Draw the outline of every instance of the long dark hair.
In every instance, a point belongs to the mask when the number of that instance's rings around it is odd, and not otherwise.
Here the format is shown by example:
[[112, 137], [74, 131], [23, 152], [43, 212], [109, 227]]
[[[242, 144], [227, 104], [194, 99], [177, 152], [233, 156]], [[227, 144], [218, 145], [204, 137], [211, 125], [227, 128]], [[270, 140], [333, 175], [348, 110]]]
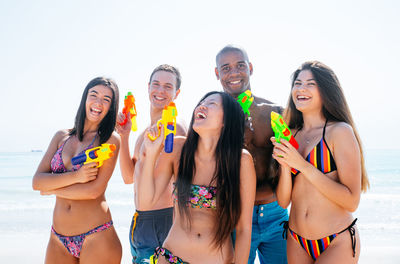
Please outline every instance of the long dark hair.
[[[361, 190], [366, 191], [369, 187], [369, 182], [366, 171], [363, 153], [363, 150], [360, 138], [355, 126], [352, 116], [339, 81], [333, 70], [324, 64], [318, 61], [309, 61], [302, 64], [293, 74], [291, 87], [293, 88], [295, 82], [300, 72], [304, 70], [308, 70], [312, 72], [313, 77], [318, 85], [319, 91], [322, 101], [322, 112], [326, 120], [337, 122], [344, 122], [350, 125], [353, 130], [360, 149], [361, 159], [362, 180], [361, 185]], [[304, 123], [302, 113], [296, 109], [292, 96], [290, 94], [288, 102], [288, 105], [283, 116], [288, 122], [289, 127], [297, 130], [302, 128]]]
[[105, 143], [109, 139], [115, 128], [119, 104], [119, 92], [117, 84], [111, 79], [103, 77], [97, 77], [90, 81], [87, 85], [84, 90], [78, 110], [75, 119], [74, 127], [69, 131], [69, 135], [77, 135], [78, 139], [82, 142], [84, 134], [84, 127], [86, 116], [86, 102], [88, 94], [89, 89], [98, 85], [102, 85], [108, 87], [112, 91], [113, 95], [110, 108], [108, 112], [104, 118], [101, 122], [98, 129], [100, 144]]
[[[238, 222], [241, 213], [240, 182], [240, 169], [242, 152], [244, 141], [244, 114], [238, 103], [229, 95], [223, 92], [217, 92], [213, 91], [206, 94], [200, 101], [198, 105], [206, 98], [213, 94], [218, 94], [221, 96], [224, 115], [223, 120], [223, 125], [219, 139], [215, 151], [216, 165], [215, 172], [209, 185], [216, 184], [217, 190], [217, 195], [214, 242], [217, 246], [222, 247], [224, 241], [228, 238]], [[190, 214], [187, 203], [191, 194], [191, 186], [196, 169], [195, 162], [195, 155], [198, 145], [199, 135], [193, 130], [194, 114], [193, 112], [186, 141], [183, 146], [180, 159], [178, 175], [176, 183], [176, 188], [178, 199], [178, 205], [180, 213], [190, 221]]]

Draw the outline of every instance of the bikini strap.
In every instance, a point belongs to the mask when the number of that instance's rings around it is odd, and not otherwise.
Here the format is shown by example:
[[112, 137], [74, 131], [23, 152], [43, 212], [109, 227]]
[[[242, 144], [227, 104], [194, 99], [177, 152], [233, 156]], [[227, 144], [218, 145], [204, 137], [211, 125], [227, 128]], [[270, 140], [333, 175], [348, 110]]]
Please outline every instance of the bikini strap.
[[356, 243], [355, 229], [354, 226], [357, 223], [355, 222], [359, 219], [356, 218], [349, 226], [337, 234], [340, 234], [348, 230], [350, 234], [352, 244], [353, 254], [353, 258], [355, 257]]
[[283, 221], [278, 225], [283, 225], [283, 230], [284, 228], [282, 235], [283, 239], [287, 240], [287, 235], [289, 227], [289, 221]]
[[326, 128], [328, 121], [328, 120], [327, 118], [323, 128], [323, 133], [322, 137], [325, 142], [326, 142], [325, 139], [325, 134]]

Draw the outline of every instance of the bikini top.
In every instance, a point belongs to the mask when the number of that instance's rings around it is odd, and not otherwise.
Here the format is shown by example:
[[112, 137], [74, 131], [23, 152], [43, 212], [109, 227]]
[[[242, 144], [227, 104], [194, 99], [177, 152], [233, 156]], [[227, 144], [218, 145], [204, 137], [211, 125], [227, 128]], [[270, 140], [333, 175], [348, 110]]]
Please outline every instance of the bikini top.
[[[64, 146], [66, 143], [71, 137], [70, 135], [65, 141], [56, 152], [53, 157], [51, 161], [50, 167], [52, 172], [55, 173], [63, 173], [68, 171], [65, 166], [62, 159], [62, 153]], [[83, 151], [78, 154], [79, 155], [83, 153], [88, 149], [93, 147], [93, 144], [97, 136], [97, 133], [96, 135], [92, 141]], [[78, 164], [76, 165], [72, 165], [72, 171], [75, 171], [79, 169], [82, 165], [83, 164]]]
[[[328, 120], [327, 120], [324, 126], [323, 130], [323, 134], [321, 139], [319, 143], [317, 143], [307, 156], [306, 159], [309, 162], [313, 165], [319, 170], [325, 174], [337, 170], [335, 161], [327, 143], [326, 142], [325, 137], [325, 133], [326, 127]], [[291, 170], [292, 176], [296, 176], [301, 172], [293, 168]], [[296, 135], [299, 130], [295, 133], [294, 137]]]
[[[192, 184], [191, 187], [191, 194], [188, 201], [186, 202], [193, 208], [207, 208], [216, 209], [216, 205], [217, 187], [211, 186], [198, 185]], [[174, 202], [177, 202], [177, 190], [178, 189], [174, 188], [173, 195]]]

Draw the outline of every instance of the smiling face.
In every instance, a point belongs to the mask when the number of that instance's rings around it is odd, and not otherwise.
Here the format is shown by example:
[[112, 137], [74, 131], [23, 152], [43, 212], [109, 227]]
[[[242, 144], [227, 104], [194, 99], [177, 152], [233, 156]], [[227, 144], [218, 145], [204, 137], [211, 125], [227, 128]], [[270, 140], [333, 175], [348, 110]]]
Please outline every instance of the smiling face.
[[202, 101], [200, 103], [194, 110], [194, 115], [193, 130], [197, 132], [208, 130], [209, 131], [214, 130], [219, 134], [223, 125], [223, 119], [224, 115], [221, 96], [218, 94], [211, 94]]
[[302, 70], [298, 75], [294, 82], [292, 89], [292, 99], [296, 107], [296, 109], [302, 112], [316, 110], [321, 110], [322, 106], [322, 100], [320, 94], [318, 85], [316, 81], [313, 76], [312, 72], [309, 70]]
[[253, 71], [253, 66], [244, 55], [243, 53], [237, 50], [230, 50], [232, 51], [227, 51], [219, 55], [217, 59], [217, 66], [215, 69], [215, 71], [217, 78], [221, 83], [223, 87], [224, 91], [236, 97], [236, 96], [250, 88], [250, 77]]
[[107, 114], [110, 108], [113, 96], [111, 89], [102, 85], [98, 85], [93, 87], [88, 90], [88, 94], [86, 100], [86, 118], [90, 121], [100, 123]]
[[157, 108], [163, 109], [167, 105], [176, 98], [180, 91], [176, 89], [176, 76], [172, 73], [165, 71], [160, 70], [154, 73], [152, 78], [148, 86], [149, 98], [152, 107]]

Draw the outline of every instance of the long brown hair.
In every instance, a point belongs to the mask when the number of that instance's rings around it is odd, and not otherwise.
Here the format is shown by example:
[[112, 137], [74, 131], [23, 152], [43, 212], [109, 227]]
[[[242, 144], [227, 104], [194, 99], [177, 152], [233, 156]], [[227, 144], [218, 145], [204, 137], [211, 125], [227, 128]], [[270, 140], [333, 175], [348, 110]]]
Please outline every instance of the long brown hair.
[[[309, 61], [304, 63], [293, 73], [291, 87], [293, 88], [296, 79], [301, 71], [306, 70], [310, 70], [318, 86], [319, 91], [322, 101], [322, 111], [323, 115], [327, 120], [337, 122], [344, 122], [350, 125], [352, 128], [359, 146], [361, 157], [361, 170], [362, 174], [361, 183], [361, 189], [364, 193], [369, 187], [369, 182], [366, 171], [362, 145], [349, 108], [339, 81], [333, 70], [324, 64], [318, 61]], [[298, 110], [296, 108], [291, 95], [290, 94], [287, 107], [284, 114], [284, 118], [288, 121], [289, 128], [300, 130], [303, 126], [303, 118], [302, 113]]]

